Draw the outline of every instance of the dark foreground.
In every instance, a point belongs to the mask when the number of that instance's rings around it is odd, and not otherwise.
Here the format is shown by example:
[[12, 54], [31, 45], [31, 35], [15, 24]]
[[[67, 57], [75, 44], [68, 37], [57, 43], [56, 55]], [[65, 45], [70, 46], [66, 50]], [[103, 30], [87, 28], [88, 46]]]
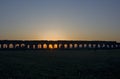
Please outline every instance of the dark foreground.
[[66, 51], [68, 50], [61, 51], [57, 51], [51, 50], [49, 51], [0, 51], [0, 79], [120, 79], [120, 50], [104, 50], [94, 51], [90, 50], [78, 51]]

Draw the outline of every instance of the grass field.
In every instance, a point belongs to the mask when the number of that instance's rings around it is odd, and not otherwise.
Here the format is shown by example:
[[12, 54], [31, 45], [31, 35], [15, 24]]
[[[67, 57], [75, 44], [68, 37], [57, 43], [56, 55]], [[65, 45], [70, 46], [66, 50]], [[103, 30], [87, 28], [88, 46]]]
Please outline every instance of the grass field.
[[60, 51], [51, 50], [47, 51], [0, 51], [0, 79], [120, 79], [120, 50], [100, 50], [94, 51], [90, 50], [72, 51], [66, 51], [68, 50]]

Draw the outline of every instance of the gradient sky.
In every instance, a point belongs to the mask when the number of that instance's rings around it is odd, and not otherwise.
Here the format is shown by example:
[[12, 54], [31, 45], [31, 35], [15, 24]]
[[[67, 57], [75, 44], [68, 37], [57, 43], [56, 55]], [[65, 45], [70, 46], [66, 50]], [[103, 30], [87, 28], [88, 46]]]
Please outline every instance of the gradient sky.
[[8, 40], [8, 39], [12, 40], [16, 40], [20, 39], [25, 40], [111, 40], [120, 41], [120, 0], [0, 0], [0, 39]]

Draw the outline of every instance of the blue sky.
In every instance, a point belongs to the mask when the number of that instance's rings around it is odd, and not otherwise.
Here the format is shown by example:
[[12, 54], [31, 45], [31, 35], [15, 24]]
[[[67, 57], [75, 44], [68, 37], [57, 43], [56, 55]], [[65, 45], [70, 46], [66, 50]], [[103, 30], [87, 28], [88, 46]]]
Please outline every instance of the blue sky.
[[28, 40], [111, 40], [120, 41], [120, 15], [120, 0], [0, 0], [0, 39], [12, 39], [19, 40], [17, 39]]

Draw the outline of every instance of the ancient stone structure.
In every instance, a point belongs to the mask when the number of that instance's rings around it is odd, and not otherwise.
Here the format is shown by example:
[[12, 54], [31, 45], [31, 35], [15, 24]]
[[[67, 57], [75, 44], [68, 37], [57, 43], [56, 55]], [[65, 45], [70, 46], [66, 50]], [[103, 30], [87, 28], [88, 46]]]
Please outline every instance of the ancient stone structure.
[[87, 49], [97, 49], [95, 50], [100, 49], [120, 49], [120, 43], [119, 43], [115, 41], [88, 41], [72, 40], [60, 40], [56, 41], [40, 40], [0, 40], [0, 50], [45, 50], [49, 49], [64, 50], [72, 50]]

